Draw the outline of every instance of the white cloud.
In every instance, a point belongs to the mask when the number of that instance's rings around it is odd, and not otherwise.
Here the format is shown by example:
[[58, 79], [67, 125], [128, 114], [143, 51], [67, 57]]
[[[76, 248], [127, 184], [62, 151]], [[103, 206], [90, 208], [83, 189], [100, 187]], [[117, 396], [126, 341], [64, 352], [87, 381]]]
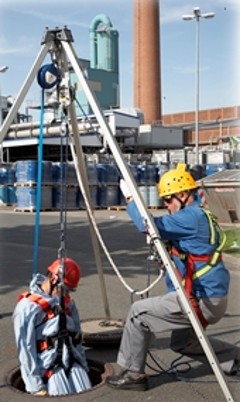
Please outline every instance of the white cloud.
[[2, 36], [0, 36], [0, 54], [3, 55], [20, 54], [24, 54], [28, 53], [33, 50], [33, 44], [32, 44], [30, 39], [26, 37], [19, 38], [17, 42], [15, 40], [14, 43], [9, 42]]
[[84, 22], [81, 22], [76, 16], [76, 12], [72, 17], [71, 13], [66, 14], [63, 12], [59, 13], [47, 13], [47, 10], [45, 10], [42, 13], [39, 9], [33, 8], [34, 9], [22, 10], [23, 9], [17, 10], [17, 14], [21, 14], [25, 16], [32, 17], [36, 18], [36, 19], [50, 22], [54, 23], [58, 25], [66, 25], [66, 21], [67, 19], [67, 24], [70, 25], [80, 26], [84, 28], [87, 28], [89, 24]]

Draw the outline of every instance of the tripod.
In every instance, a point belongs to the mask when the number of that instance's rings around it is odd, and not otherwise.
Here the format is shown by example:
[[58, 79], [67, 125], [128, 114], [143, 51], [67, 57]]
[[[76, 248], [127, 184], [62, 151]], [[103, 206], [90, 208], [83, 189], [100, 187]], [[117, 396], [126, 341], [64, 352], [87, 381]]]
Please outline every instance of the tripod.
[[[158, 232], [152, 219], [148, 212], [132, 175], [132, 174], [122, 156], [120, 148], [107, 123], [95, 97], [86, 79], [80, 66], [72, 44], [73, 40], [71, 32], [66, 26], [62, 29], [46, 30], [42, 42], [42, 47], [33, 66], [25, 82], [1, 128], [0, 143], [3, 141], [12, 122], [31, 84], [47, 53], [50, 53], [58, 63], [61, 62], [63, 71], [67, 80], [69, 72], [68, 69], [68, 62], [70, 63], [74, 71], [97, 120], [104, 138], [110, 149], [117, 165], [135, 201], [141, 215], [148, 228], [148, 232], [151, 240], [157, 251], [172, 281], [181, 302], [188, 316], [192, 326], [199, 340], [211, 367], [228, 402], [235, 402], [228, 387], [214, 351], [187, 297], [184, 289], [176, 273], [171, 260], [165, 247], [158, 235]], [[90, 200], [83, 157], [75, 110], [71, 101], [67, 107], [69, 112], [72, 131], [70, 134], [72, 142], [72, 151], [80, 187], [87, 194], [87, 198]], [[100, 265], [99, 251], [97, 241], [93, 233], [93, 228], [91, 228], [92, 238], [95, 252], [95, 256], [100, 274], [106, 312], [108, 317], [110, 314], [106, 294], [104, 280]]]

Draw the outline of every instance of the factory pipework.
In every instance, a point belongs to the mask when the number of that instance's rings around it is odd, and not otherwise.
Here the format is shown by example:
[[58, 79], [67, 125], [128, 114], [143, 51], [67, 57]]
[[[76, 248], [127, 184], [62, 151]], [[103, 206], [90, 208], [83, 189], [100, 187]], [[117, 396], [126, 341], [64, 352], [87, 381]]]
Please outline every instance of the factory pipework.
[[119, 73], [119, 64], [118, 55], [119, 51], [118, 46], [118, 39], [119, 35], [117, 30], [113, 29], [112, 24], [110, 20], [107, 16], [103, 14], [98, 14], [92, 21], [90, 27], [90, 58], [91, 68], [101, 69], [114, 72], [115, 73]]
[[157, 121], [161, 121], [161, 89], [160, 66], [160, 38], [159, 7], [159, 0], [134, 0], [134, 106], [141, 109], [144, 115], [144, 123], [151, 124]]

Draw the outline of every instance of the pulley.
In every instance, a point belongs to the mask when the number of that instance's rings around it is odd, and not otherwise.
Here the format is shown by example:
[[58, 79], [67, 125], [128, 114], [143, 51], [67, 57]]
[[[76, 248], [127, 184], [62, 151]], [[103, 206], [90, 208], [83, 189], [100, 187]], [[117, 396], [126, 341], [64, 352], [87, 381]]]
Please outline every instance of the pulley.
[[53, 64], [46, 64], [41, 67], [38, 72], [37, 79], [39, 85], [44, 89], [50, 89], [54, 87], [56, 85], [60, 83], [61, 79], [61, 74], [58, 68]]

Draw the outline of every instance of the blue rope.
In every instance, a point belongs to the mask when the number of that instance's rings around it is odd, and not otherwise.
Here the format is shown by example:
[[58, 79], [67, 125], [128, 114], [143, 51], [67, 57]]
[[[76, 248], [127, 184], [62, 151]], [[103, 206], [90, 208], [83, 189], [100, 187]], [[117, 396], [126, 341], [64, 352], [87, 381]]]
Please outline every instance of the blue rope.
[[39, 143], [38, 146], [38, 168], [37, 181], [36, 204], [35, 226], [34, 235], [34, 241], [33, 264], [33, 272], [32, 276], [35, 276], [38, 271], [38, 259], [39, 239], [40, 217], [41, 201], [41, 197], [42, 175], [42, 171], [43, 149], [43, 137], [44, 115], [44, 89], [42, 89], [40, 120]]

